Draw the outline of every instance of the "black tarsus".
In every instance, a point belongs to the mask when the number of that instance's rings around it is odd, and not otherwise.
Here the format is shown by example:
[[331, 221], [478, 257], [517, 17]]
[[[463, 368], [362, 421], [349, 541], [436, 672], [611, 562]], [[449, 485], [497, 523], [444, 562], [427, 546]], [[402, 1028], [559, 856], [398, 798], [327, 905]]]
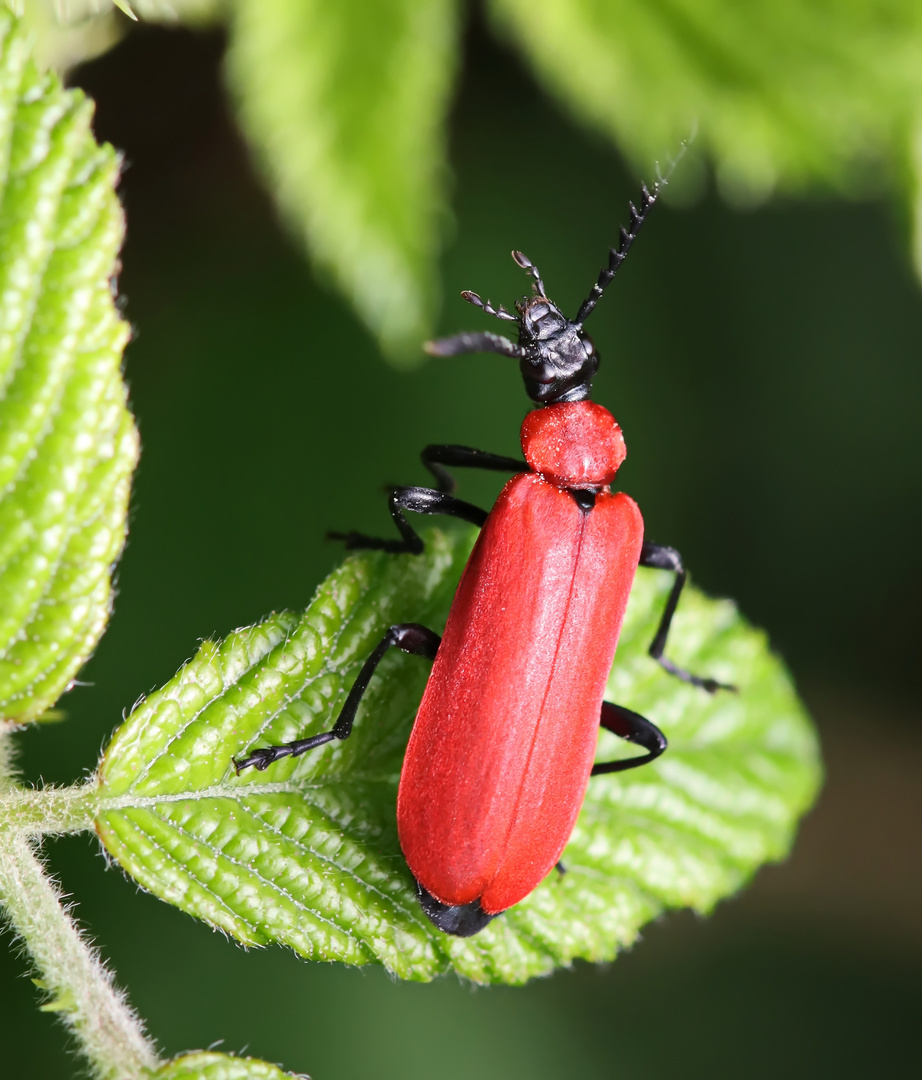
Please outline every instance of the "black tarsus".
[[250, 755], [240, 760], [232, 759], [237, 774], [251, 766], [262, 772], [275, 761], [287, 756], [297, 756], [334, 740], [344, 740], [350, 736], [359, 704], [379, 663], [390, 648], [395, 647], [409, 654], [434, 659], [441, 640], [440, 635], [418, 623], [392, 624], [363, 665], [331, 730], [307, 738], [276, 746], [261, 747], [252, 751]]
[[591, 775], [599, 775], [627, 770], [647, 764], [655, 759], [667, 749], [668, 744], [666, 738], [657, 726], [641, 715], [622, 706], [603, 701], [600, 720], [601, 726], [623, 739], [640, 746], [648, 752], [644, 755], [594, 765]]
[[425, 447], [421, 454], [422, 463], [436, 479], [439, 491], [450, 494], [455, 490], [456, 482], [446, 468], [477, 468], [487, 470], [516, 473], [530, 471], [530, 467], [526, 461], [499, 455], [469, 447], [452, 444], [432, 444]]
[[687, 576], [680, 554], [676, 549], [644, 540], [639, 561], [640, 567], [669, 570], [676, 575], [672, 589], [668, 598], [657, 630], [648, 652], [667, 672], [684, 681], [713, 693], [721, 689], [735, 692], [736, 686], [721, 683], [714, 679], [694, 675], [676, 665], [664, 655], [668, 634]]

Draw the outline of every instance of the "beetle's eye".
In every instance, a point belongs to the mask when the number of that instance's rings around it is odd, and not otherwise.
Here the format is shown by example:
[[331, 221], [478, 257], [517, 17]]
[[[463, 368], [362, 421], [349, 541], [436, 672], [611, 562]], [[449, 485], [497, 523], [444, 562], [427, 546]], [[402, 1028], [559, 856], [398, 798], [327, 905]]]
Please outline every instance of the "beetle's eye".
[[559, 375], [559, 372], [556, 365], [546, 359], [539, 357], [533, 357], [529, 359], [528, 376], [531, 380], [541, 384], [550, 384], [556, 381]]

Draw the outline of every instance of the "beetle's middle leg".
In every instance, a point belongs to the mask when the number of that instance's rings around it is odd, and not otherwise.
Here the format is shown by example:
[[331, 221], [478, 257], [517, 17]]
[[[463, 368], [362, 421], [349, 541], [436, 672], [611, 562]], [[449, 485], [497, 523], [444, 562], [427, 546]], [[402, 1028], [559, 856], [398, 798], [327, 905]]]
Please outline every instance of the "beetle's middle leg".
[[285, 756], [297, 756], [334, 740], [344, 740], [350, 736], [359, 704], [378, 665], [391, 647], [399, 648], [406, 653], [434, 659], [441, 640], [440, 636], [433, 631], [418, 624], [408, 623], [392, 625], [363, 665], [331, 730], [286, 744], [257, 748], [242, 760], [232, 759], [237, 775], [244, 769], [252, 766], [262, 772], [272, 763]]
[[687, 578], [687, 573], [678, 550], [644, 540], [638, 565], [642, 567], [671, 570], [676, 576], [656, 633], [648, 649], [649, 655], [659, 663], [667, 672], [684, 681], [713, 693], [720, 689], [735, 691], [735, 686], [723, 684], [712, 678], [697, 676], [678, 666], [663, 654], [672, 620]]

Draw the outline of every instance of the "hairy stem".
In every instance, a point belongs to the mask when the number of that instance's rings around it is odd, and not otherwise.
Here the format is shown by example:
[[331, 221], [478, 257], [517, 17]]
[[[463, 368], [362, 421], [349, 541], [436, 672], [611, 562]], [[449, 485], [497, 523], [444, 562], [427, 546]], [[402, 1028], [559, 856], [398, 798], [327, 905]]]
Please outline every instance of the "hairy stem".
[[102, 1080], [140, 1080], [160, 1063], [154, 1048], [112, 978], [64, 908], [59, 891], [45, 873], [30, 841], [14, 830], [0, 831], [0, 900], [14, 932], [22, 939], [37, 967], [50, 998], [50, 1005], [70, 1027], [84, 1056], [89, 1060], [94, 1075]]
[[37, 837], [87, 831], [93, 828], [95, 782], [90, 782], [65, 788], [25, 788], [14, 785], [0, 787], [0, 828], [7, 829], [22, 835]]

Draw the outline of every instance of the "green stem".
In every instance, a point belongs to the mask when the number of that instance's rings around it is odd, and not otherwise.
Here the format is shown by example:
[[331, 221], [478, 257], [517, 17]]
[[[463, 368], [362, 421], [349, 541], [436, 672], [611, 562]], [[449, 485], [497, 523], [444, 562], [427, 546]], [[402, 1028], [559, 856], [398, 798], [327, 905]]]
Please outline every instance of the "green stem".
[[110, 975], [62, 905], [60, 893], [45, 873], [28, 838], [5, 829], [0, 832], [0, 899], [10, 923], [32, 956], [50, 996], [49, 1008], [59, 1012], [74, 1034], [96, 1077], [102, 1080], [141, 1080], [160, 1064], [154, 1048]]
[[0, 827], [27, 836], [37, 838], [48, 835], [59, 835], [92, 830], [96, 789], [95, 782], [90, 782], [65, 788], [32, 789], [11, 785], [0, 788]]

